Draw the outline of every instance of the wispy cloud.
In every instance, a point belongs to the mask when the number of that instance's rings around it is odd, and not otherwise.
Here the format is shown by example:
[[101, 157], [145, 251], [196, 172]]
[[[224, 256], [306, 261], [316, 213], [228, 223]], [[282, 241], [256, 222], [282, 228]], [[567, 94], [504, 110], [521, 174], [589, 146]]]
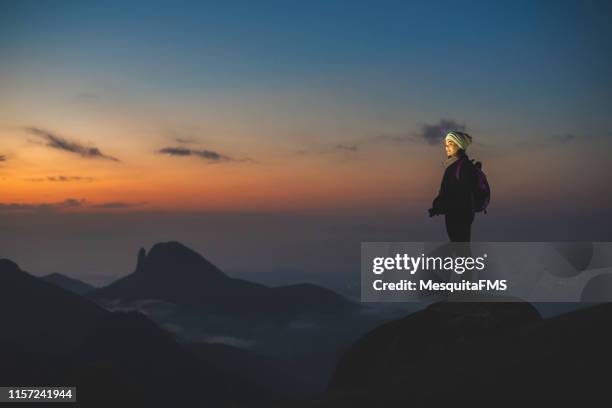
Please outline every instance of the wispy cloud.
[[61, 209], [76, 208], [81, 207], [85, 204], [86, 200], [80, 199], [69, 198], [61, 202], [49, 203], [0, 203], [0, 211], [52, 211]]
[[202, 134], [206, 133], [204, 129], [199, 126], [189, 125], [183, 125], [185, 126], [180, 126], [169, 128], [164, 131], [166, 137], [174, 142], [182, 145], [185, 144], [199, 144], [202, 140]]
[[559, 135], [552, 136], [557, 140], [563, 142], [567, 142], [576, 138], [576, 135], [567, 133], [569, 134]]
[[558, 146], [563, 145], [572, 141], [578, 137], [576, 135], [569, 133], [565, 133], [563, 134], [557, 134], [539, 138], [533, 138], [529, 140], [525, 141], [517, 142], [517, 145], [534, 147], [535, 148], [546, 148]]
[[355, 152], [373, 145], [382, 145], [386, 144], [395, 145], [409, 143], [419, 143], [424, 142], [429, 145], [434, 145], [440, 143], [448, 131], [455, 130], [463, 131], [467, 130], [467, 126], [452, 119], [440, 119], [439, 123], [435, 124], [426, 124], [417, 132], [382, 133], [355, 139], [352, 141], [334, 144], [319, 146], [314, 148], [302, 149], [295, 151], [298, 155], [339, 153], [346, 152]]
[[176, 142], [180, 144], [192, 144], [196, 142], [194, 139], [190, 138], [182, 138], [178, 137], [174, 139], [175, 141]]
[[146, 202], [128, 202], [116, 201], [97, 203], [93, 203], [83, 199], [69, 198], [61, 202], [41, 203], [0, 203], [0, 212], [52, 212], [58, 210], [81, 208], [84, 209], [107, 209], [111, 210], [116, 209], [123, 209], [141, 206], [146, 204]]
[[315, 154], [319, 154], [348, 153], [353, 153], [359, 151], [359, 146], [357, 141], [352, 143], [340, 143], [320, 146], [312, 148], [308, 148], [296, 150], [295, 153], [302, 156]]
[[91, 206], [92, 208], [107, 209], [121, 209], [137, 207], [146, 204], [145, 202], [132, 203], [115, 201], [116, 202], [108, 202], [97, 204]]
[[37, 182], [91, 182], [95, 180], [95, 179], [91, 177], [71, 176], [65, 176], [61, 175], [59, 176], [51, 176], [39, 178], [33, 178], [25, 179], [26, 181]]
[[464, 124], [461, 124], [456, 121], [452, 119], [440, 119], [439, 124], [427, 124], [423, 125], [420, 131], [417, 135], [419, 139], [425, 142], [430, 145], [434, 145], [440, 143], [448, 132], [453, 130], [462, 131], [466, 131], [468, 127]]
[[412, 134], [403, 133], [397, 134], [391, 134], [385, 133], [383, 134], [379, 134], [373, 137], [370, 141], [377, 143], [390, 143], [397, 144], [406, 143], [417, 142], [418, 140], [416, 136]]
[[63, 137], [40, 128], [32, 127], [26, 127], [25, 130], [30, 134], [38, 137], [46, 141], [46, 146], [55, 149], [77, 154], [86, 158], [96, 158], [119, 162], [119, 159], [103, 153], [96, 147], [92, 147], [86, 146], [76, 141], [67, 140]]
[[189, 156], [193, 154], [193, 150], [189, 149], [190, 148], [178, 147], [167, 147], [159, 150], [158, 153], [163, 154], [174, 156]]
[[200, 150], [180, 146], [178, 147], [166, 147], [158, 150], [158, 153], [161, 154], [178, 157], [185, 157], [194, 156], [205, 160], [212, 163], [235, 161], [248, 162], [254, 162], [254, 159], [248, 158], [236, 159], [214, 151], [204, 149]]
[[358, 146], [355, 144], [348, 145], [346, 144], [338, 144], [334, 146], [335, 151], [336, 150], [353, 152], [358, 150]]

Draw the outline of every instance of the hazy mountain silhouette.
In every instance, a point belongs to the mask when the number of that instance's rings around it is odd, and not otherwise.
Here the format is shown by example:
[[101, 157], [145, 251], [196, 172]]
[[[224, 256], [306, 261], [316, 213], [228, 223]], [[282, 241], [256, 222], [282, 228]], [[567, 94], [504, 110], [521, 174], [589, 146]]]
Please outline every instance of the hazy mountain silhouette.
[[357, 341], [341, 359], [332, 378], [322, 405], [328, 407], [369, 407], [374, 406], [397, 407], [409, 406], [420, 407], [457, 405], [482, 406], [605, 406], [609, 397], [607, 382], [612, 360], [612, 304], [600, 305], [542, 321], [533, 307], [525, 303], [438, 303], [405, 318], [384, 324]]
[[0, 312], [6, 325], [1, 333], [4, 340], [8, 336], [35, 337], [53, 336], [63, 343], [70, 344], [80, 343], [87, 332], [91, 330], [97, 320], [108, 313], [104, 309], [80, 296], [64, 290], [22, 271], [16, 263], [6, 259], [0, 259]]
[[229, 277], [218, 268], [196, 252], [177, 242], [156, 243], [147, 254], [143, 248], [139, 251], [136, 269], [133, 273], [91, 293], [92, 298], [103, 301], [119, 299], [125, 301], [155, 299], [182, 305], [196, 306], [215, 313], [237, 315], [271, 315], [287, 317], [302, 313], [340, 313], [354, 310], [360, 306], [334, 292], [315, 285], [304, 284], [273, 288], [260, 284]]
[[79, 280], [57, 273], [46, 275], [40, 278], [46, 281], [76, 294], [83, 295], [93, 291], [97, 288], [93, 286]]
[[77, 385], [77, 399], [85, 406], [132, 406], [141, 407], [192, 406], [235, 406], [241, 401], [266, 404], [270, 396], [241, 380], [228, 377], [221, 371], [198, 358], [192, 352], [177, 344], [174, 338], [139, 313], [111, 313], [88, 300], [21, 271], [15, 263], [3, 258], [0, 262], [0, 321], [4, 322], [0, 338], [0, 384], [15, 385]]
[[[232, 347], [218, 348], [224, 352], [208, 354], [207, 360], [238, 375], [241, 370], [251, 374], [261, 369], [261, 375], [245, 375], [246, 379], [271, 390], [297, 394], [319, 392], [323, 390], [342, 349], [368, 330], [384, 321], [381, 316], [363, 314], [364, 307], [326, 288], [307, 283], [274, 287], [230, 277], [198, 253], [177, 242], [156, 243], [148, 253], [143, 249], [139, 249], [135, 271], [107, 286], [86, 295], [110, 310], [139, 310], [165, 329], [173, 332], [182, 343], [223, 343]], [[205, 353], [200, 348], [196, 348], [201, 358]]]

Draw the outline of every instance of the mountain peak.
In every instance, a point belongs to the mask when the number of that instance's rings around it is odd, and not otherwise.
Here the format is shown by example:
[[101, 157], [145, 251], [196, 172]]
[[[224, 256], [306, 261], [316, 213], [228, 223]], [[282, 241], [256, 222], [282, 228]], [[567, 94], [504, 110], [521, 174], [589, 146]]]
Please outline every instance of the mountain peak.
[[[197, 252], [176, 241], [169, 241], [155, 244], [144, 258], [149, 263], [152, 259], [156, 262], [163, 262], [170, 261], [174, 264], [178, 263], [182, 264], [189, 263], [199, 263], [206, 260]], [[145, 255], [144, 250], [139, 251], [139, 257]]]
[[159, 254], [166, 254], [170, 253], [183, 256], [196, 257], [202, 258], [202, 256], [195, 251], [191, 249], [179, 242], [175, 241], [169, 241], [167, 242], [162, 242], [154, 244], [149, 252], [148, 256], [156, 256]]
[[218, 268], [207, 260], [197, 252], [178, 242], [173, 241], [158, 243], [153, 246], [148, 253], [142, 248], [138, 251], [138, 259], [136, 272], [168, 271], [191, 270], [200, 272], [204, 271], [218, 275], [225, 275]]
[[8, 259], [4, 258], [0, 260], [0, 272], [9, 273], [18, 272], [22, 272], [19, 266], [14, 262]]

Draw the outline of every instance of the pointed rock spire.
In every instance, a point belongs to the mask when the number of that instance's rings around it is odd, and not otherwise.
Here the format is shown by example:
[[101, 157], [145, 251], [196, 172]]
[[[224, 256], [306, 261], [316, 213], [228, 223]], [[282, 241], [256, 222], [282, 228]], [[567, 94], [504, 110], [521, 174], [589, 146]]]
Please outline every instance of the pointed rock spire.
[[146, 256], [146, 252], [144, 248], [140, 248], [138, 252], [136, 271], [136, 272], [144, 270], [144, 263]]

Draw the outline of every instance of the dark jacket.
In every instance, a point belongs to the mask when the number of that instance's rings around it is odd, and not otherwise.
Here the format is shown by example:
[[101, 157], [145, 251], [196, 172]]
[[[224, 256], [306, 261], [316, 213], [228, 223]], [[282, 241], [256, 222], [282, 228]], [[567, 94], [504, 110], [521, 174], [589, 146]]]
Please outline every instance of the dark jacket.
[[474, 192], [476, 188], [477, 178], [476, 169], [473, 163], [466, 154], [463, 154], [453, 163], [448, 166], [445, 171], [442, 180], [440, 190], [438, 196], [434, 199], [432, 207], [435, 214], [445, 214], [447, 217], [460, 222], [472, 222], [474, 218]]

